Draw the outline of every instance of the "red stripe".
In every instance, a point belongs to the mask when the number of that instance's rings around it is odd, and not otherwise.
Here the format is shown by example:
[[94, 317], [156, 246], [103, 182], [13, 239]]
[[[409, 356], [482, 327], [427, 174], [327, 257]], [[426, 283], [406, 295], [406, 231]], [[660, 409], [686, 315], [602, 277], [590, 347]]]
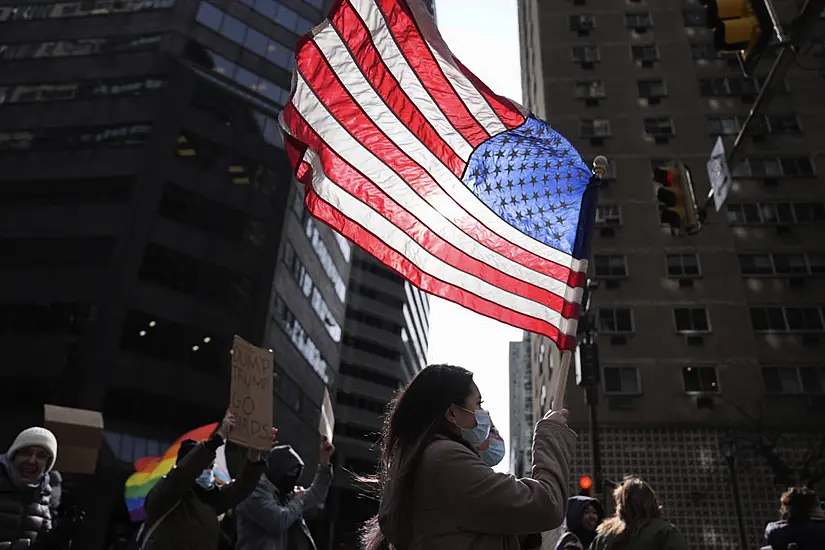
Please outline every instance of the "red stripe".
[[[299, 61], [299, 71], [311, 71], [313, 81], [307, 80], [321, 101], [352, 136], [392, 169], [426, 201], [444, 215], [469, 236], [489, 248], [529, 268], [554, 278], [571, 286], [582, 287], [586, 280], [586, 273], [572, 272], [568, 266], [563, 266], [521, 248], [497, 235], [469, 214], [447, 194], [425, 170], [392, 142], [372, 121], [355, 101], [338, 79], [315, 44], [311, 43], [306, 46]], [[295, 128], [301, 116], [291, 102], [284, 111], [284, 120], [293, 133], [302, 141], [308, 142], [309, 138]]]
[[428, 148], [458, 177], [462, 176], [466, 164], [444, 140], [428, 120], [406, 94], [400, 84], [388, 68], [373, 42], [370, 33], [358, 14], [348, 1], [343, 1], [331, 20], [367, 80], [399, 120]]
[[566, 302], [563, 297], [496, 269], [470, 256], [439, 236], [412, 214], [401, 206], [330, 148], [302, 118], [298, 124], [298, 131], [304, 136], [309, 138], [307, 142], [312, 150], [318, 153], [324, 172], [341, 188], [375, 210], [434, 256], [446, 263], [506, 291], [536, 302], [561, 313], [566, 318], [578, 318], [579, 304]]
[[474, 148], [489, 139], [490, 135], [482, 125], [477, 121], [454, 89], [439, 65], [422, 36], [408, 6], [404, 0], [374, 0], [384, 13], [389, 31], [394, 36], [399, 48], [404, 55], [408, 63], [450, 122]]
[[456, 58], [453, 58], [457, 66], [461, 71], [474, 85], [487, 101], [507, 128], [511, 130], [520, 126], [526, 121], [526, 118], [514, 104], [508, 99], [496, 94], [482, 81]]
[[556, 342], [560, 350], [571, 350], [575, 348], [575, 337], [563, 334], [552, 324], [518, 312], [477, 296], [463, 289], [440, 280], [422, 271], [405, 257], [327, 203], [316, 194], [311, 186], [308, 186], [307, 207], [316, 218], [329, 225], [393, 270], [422, 290], [458, 304], [480, 314], [521, 329], [544, 335]]

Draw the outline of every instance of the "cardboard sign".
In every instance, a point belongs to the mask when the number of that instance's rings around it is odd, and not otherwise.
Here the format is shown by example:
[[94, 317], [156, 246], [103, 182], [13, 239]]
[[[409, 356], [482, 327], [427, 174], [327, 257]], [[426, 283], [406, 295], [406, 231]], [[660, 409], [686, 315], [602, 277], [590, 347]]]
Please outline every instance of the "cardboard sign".
[[57, 461], [55, 465], [56, 470], [63, 473], [90, 474], [95, 473], [104, 428], [103, 415], [99, 412], [62, 407], [46, 404], [44, 408], [44, 427], [53, 432], [58, 442]]
[[335, 420], [329, 391], [325, 389], [321, 410], [321, 415], [319, 423], [319, 432], [322, 436], [326, 436], [330, 443], [332, 442], [334, 429]]
[[271, 434], [273, 419], [273, 355], [270, 351], [256, 347], [235, 335], [232, 356], [232, 373], [230, 399], [230, 411], [236, 416], [236, 425], [229, 435], [229, 440], [240, 445], [256, 450], [267, 451], [271, 450]]

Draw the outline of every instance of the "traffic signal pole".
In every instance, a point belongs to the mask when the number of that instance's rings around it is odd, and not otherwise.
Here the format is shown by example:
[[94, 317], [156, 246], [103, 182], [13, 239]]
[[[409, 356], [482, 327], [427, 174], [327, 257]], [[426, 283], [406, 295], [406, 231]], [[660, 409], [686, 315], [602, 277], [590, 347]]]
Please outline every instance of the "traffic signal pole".
[[[765, 82], [736, 138], [733, 146], [727, 158], [727, 164], [732, 170], [736, 162], [746, 154], [745, 144], [748, 137], [748, 133], [755, 119], [763, 114], [781, 86], [788, 72], [797, 59], [798, 53], [802, 48], [814, 35], [820, 15], [825, 9], [825, 0], [808, 0], [794, 22], [790, 38], [786, 35], [779, 22], [772, 0], [764, 0], [769, 12], [780, 49], [780, 53], [773, 64]], [[711, 188], [703, 209], [708, 208], [713, 198], [713, 191]]]

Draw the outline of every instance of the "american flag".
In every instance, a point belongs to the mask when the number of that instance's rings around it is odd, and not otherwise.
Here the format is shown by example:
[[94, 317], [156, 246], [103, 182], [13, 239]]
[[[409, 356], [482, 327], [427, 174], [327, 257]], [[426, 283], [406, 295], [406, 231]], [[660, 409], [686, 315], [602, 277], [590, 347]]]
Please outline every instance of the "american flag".
[[579, 154], [563, 136], [513, 102], [495, 94], [451, 54], [421, 0], [338, 0], [325, 20], [298, 42], [291, 100], [280, 116], [289, 155], [299, 180], [307, 186], [306, 205], [310, 212], [423, 290], [510, 325], [548, 336], [557, 346], [556, 353], [573, 349], [597, 198], [597, 183]]

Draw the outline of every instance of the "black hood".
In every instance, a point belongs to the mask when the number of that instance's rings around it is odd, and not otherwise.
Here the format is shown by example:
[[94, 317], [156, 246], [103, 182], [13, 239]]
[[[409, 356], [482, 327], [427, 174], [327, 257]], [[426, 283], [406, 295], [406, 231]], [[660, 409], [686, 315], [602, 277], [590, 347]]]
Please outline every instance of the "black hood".
[[595, 537], [595, 531], [591, 531], [585, 530], [582, 524], [582, 518], [584, 510], [587, 506], [592, 504], [596, 511], [600, 522], [604, 519], [604, 509], [600, 502], [594, 498], [583, 496], [574, 496], [569, 499], [566, 517], [566, 523], [567, 531], [571, 532], [576, 535], [583, 544], [584, 548], [588, 548]]
[[[304, 462], [295, 450], [289, 445], [275, 446], [268, 454], [266, 458], [266, 473], [267, 477], [283, 495], [290, 493], [293, 489], [304, 469]], [[289, 475], [298, 466], [299, 471], [297, 476]]]

